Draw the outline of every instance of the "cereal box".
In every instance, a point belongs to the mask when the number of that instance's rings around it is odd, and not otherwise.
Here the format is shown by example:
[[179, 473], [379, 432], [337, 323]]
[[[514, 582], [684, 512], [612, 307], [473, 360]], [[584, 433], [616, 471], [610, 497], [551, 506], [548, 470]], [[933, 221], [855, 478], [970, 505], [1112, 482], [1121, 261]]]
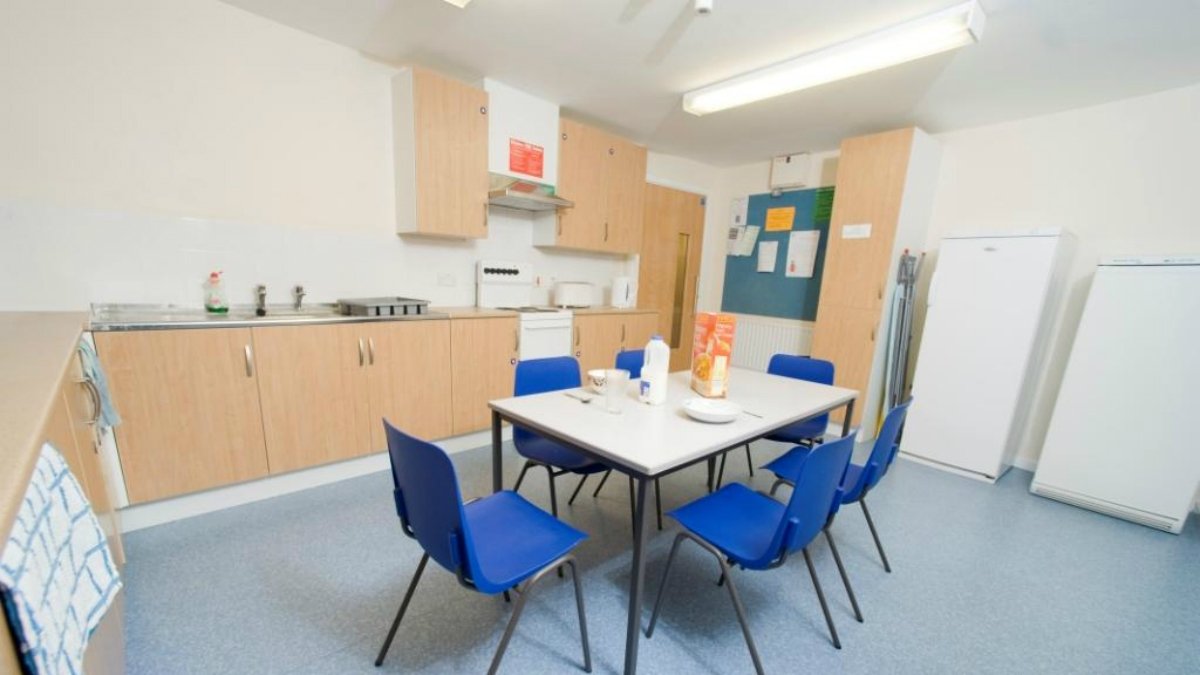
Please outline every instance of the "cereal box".
[[697, 313], [693, 346], [691, 385], [694, 391], [706, 397], [726, 397], [729, 371], [735, 331], [736, 318], [733, 314]]

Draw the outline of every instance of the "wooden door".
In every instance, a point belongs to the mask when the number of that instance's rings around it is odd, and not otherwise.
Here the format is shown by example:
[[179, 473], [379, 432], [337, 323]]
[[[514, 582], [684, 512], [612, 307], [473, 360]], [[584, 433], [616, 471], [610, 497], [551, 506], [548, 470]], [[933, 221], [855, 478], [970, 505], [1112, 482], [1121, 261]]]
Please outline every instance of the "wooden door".
[[[832, 361], [835, 365], [835, 385], [862, 392], [866, 391], [871, 372], [878, 338], [877, 331], [881, 315], [877, 309], [840, 308], [823, 319], [819, 314], [818, 320], [821, 329], [814, 332], [811, 352], [814, 357]], [[853, 424], [858, 424], [865, 406], [860, 400], [856, 405]], [[839, 423], [843, 417], [841, 409], [830, 417]]]
[[452, 434], [451, 363], [450, 320], [422, 320], [358, 324], [368, 343], [367, 373], [369, 424], [372, 451], [381, 451], [387, 448], [386, 434], [382, 423], [384, 419], [410, 435], [429, 440], [447, 437]]
[[322, 325], [253, 328], [253, 339], [257, 360], [258, 385], [262, 408], [262, 424], [271, 474], [275, 474], [364, 455], [370, 451], [366, 377], [367, 345], [359, 324], [330, 324]]
[[518, 357], [518, 325], [516, 317], [454, 319], [450, 321], [450, 337], [452, 372], [452, 428], [455, 435], [476, 431], [490, 427], [491, 417], [488, 401], [512, 396], [516, 361]]
[[671, 371], [685, 370], [690, 367], [692, 341], [705, 214], [705, 200], [702, 195], [647, 183], [639, 267], [638, 307], [658, 310], [658, 329], [671, 348]]
[[608, 207], [607, 172], [609, 143], [606, 134], [570, 119], [561, 118], [560, 125], [559, 169], [556, 193], [573, 202], [573, 207], [558, 211], [556, 246], [572, 248], [598, 250], [602, 248], [604, 223]]
[[626, 350], [643, 349], [655, 334], [659, 334], [658, 319], [658, 313], [638, 313], [624, 315], [624, 338], [622, 349]]
[[417, 210], [418, 230], [423, 233], [486, 239], [489, 180], [487, 151], [488, 129], [487, 111], [488, 99], [487, 92], [427, 70], [413, 69], [414, 126], [416, 154]]
[[610, 135], [607, 153], [607, 195], [604, 239], [601, 248], [607, 251], [622, 253], [637, 253], [641, 247], [645, 204], [647, 152], [645, 148], [624, 139]]
[[574, 333], [575, 355], [581, 366], [581, 376], [586, 376], [586, 371], [594, 369], [610, 369], [614, 367], [617, 352], [621, 350], [623, 345], [622, 334], [627, 332], [624, 322], [624, 315], [613, 314], [575, 316], [574, 321]]
[[95, 333], [100, 358], [108, 376], [111, 393], [123, 422], [114, 428], [130, 503], [140, 503], [265, 476], [268, 469], [250, 329], [194, 329]]

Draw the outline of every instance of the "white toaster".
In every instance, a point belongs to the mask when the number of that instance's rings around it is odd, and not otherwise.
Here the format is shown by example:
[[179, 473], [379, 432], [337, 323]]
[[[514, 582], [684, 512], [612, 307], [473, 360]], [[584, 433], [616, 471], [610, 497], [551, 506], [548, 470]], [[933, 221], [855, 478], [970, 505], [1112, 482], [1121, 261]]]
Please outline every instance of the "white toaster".
[[584, 282], [557, 282], [554, 287], [552, 304], [559, 307], [589, 307], [595, 304], [595, 288], [593, 284]]

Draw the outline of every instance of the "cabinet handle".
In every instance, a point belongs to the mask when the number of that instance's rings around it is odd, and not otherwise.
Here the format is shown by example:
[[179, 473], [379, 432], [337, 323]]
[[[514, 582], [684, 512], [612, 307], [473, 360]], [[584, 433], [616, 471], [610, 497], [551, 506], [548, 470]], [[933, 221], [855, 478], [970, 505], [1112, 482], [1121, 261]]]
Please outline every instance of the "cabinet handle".
[[626, 326], [623, 322], [622, 326], [621, 339], [623, 345], [626, 339]]
[[488, 210], [489, 206], [487, 202], [485, 201], [482, 206], [482, 212], [483, 210], [482, 219], [482, 226], [487, 229], [488, 225]]
[[79, 381], [88, 392], [92, 407], [92, 414], [86, 424], [91, 425], [97, 424], [101, 415], [101, 398], [97, 387], [93, 381], [89, 378], [85, 378]]
[[365, 362], [365, 349], [364, 340], [360, 337], [358, 340], [358, 359], [360, 367], [364, 366]]
[[486, 115], [487, 113], [487, 107], [482, 105], [479, 109], [480, 114]]
[[245, 371], [247, 378], [254, 378], [254, 369], [253, 354], [251, 345], [248, 344], [244, 346]]
[[580, 331], [579, 326], [575, 326], [575, 337], [574, 342], [575, 346], [579, 346], [580, 342]]
[[562, 214], [560, 213], [556, 215], [557, 223], [557, 233], [560, 237], [562, 234]]
[[873, 327], [871, 333], [870, 342], [874, 342], [876, 338], [876, 328]]
[[878, 288], [877, 297], [880, 300], [884, 299], [883, 298], [883, 294], [884, 290], [882, 285], [881, 284]]
[[367, 345], [368, 343], [368, 353], [369, 365], [373, 366], [375, 363], [375, 348], [373, 338], [368, 338]]
[[615, 155], [615, 148], [611, 147], [608, 150], [608, 154], [611, 156]]
[[604, 241], [608, 242], [609, 236], [609, 224], [606, 220], [604, 227]]
[[514, 331], [514, 352], [519, 354], [520, 342], [520, 333], [519, 328]]

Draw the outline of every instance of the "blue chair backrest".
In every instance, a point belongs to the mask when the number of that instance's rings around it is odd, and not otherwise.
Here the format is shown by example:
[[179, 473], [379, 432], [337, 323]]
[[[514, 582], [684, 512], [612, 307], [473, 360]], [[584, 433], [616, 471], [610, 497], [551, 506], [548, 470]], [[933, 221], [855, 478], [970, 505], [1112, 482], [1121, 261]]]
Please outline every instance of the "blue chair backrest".
[[[834, 384], [835, 371], [833, 362], [802, 356], [783, 354], [774, 354], [771, 359], [768, 366], [767, 373], [821, 384], [830, 385]], [[814, 418], [806, 423], [823, 428], [828, 425], [829, 414]]]
[[[520, 360], [516, 367], [514, 386], [514, 396], [520, 396], [536, 394], [579, 387], [581, 383], [579, 363], [573, 356]], [[520, 445], [537, 436], [534, 432], [514, 425], [514, 443]]]
[[620, 351], [616, 356], [615, 368], [629, 371], [631, 380], [640, 378], [645, 356], [644, 349]]
[[785, 550], [790, 552], [805, 547], [825, 526], [834, 507], [841, 499], [841, 483], [849, 465], [854, 446], [855, 433], [847, 437], [824, 443], [811, 450], [805, 457], [784, 513], [771, 545], [758, 562], [764, 567], [780, 557]]
[[862, 475], [864, 491], [875, 487], [883, 478], [895, 457], [898, 449], [897, 439], [912, 400], [911, 399], [897, 406], [888, 412], [881, 427]]
[[465, 521], [456, 473], [448, 455], [435, 445], [408, 435], [394, 427], [384, 420], [395, 490], [394, 495], [397, 512], [408, 534], [416, 539], [424, 550], [441, 566], [453, 572], [462, 567], [469, 577], [467, 535], [464, 529]]

